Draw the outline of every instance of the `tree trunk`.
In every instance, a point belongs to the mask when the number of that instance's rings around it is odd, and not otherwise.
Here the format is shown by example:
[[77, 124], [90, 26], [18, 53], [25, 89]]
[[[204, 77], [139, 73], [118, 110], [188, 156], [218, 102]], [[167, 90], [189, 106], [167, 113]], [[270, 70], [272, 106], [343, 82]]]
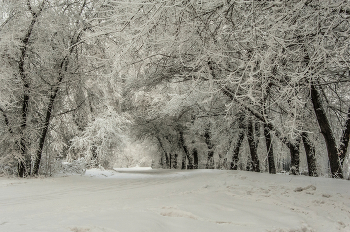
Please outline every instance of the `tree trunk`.
[[174, 154], [172, 161], [172, 168], [177, 169], [177, 164], [178, 154]]
[[265, 122], [264, 124], [264, 133], [266, 144], [268, 160], [269, 172], [271, 174], [276, 174], [276, 170], [275, 166], [273, 150], [272, 140], [270, 132], [270, 129], [269, 129], [267, 124]]
[[62, 82], [64, 78], [64, 73], [66, 73], [68, 69], [68, 59], [66, 56], [62, 61], [60, 65], [60, 69], [58, 83], [57, 81], [56, 86], [52, 91], [49, 99], [49, 103], [46, 111], [46, 115], [44, 125], [39, 142], [39, 147], [36, 153], [35, 161], [34, 162], [33, 175], [38, 175], [41, 160], [43, 147], [45, 142], [46, 136], [48, 131], [51, 118], [54, 104], [56, 98]]
[[348, 147], [350, 135], [350, 106], [348, 110], [347, 118], [343, 131], [341, 139], [339, 148], [338, 155], [340, 161], [340, 165], [342, 168], [344, 162]]
[[325, 140], [326, 145], [330, 164], [331, 173], [333, 178], [343, 178], [342, 169], [341, 164], [338, 159], [338, 151], [334, 136], [328, 119], [325, 112], [321, 102], [321, 98], [317, 89], [315, 85], [311, 83], [311, 98], [315, 114], [322, 134]]
[[308, 172], [309, 176], [319, 176], [317, 175], [316, 158], [315, 153], [315, 149], [314, 145], [309, 138], [308, 134], [305, 132], [304, 132], [301, 134], [303, 142], [307, 160], [308, 168]]
[[36, 153], [33, 170], [33, 175], [38, 175], [40, 165], [42, 154], [43, 147], [45, 142], [45, 140], [49, 127], [50, 121], [52, 114], [53, 107], [55, 99], [56, 98], [59, 87], [56, 87], [56, 88], [50, 97], [50, 101], [48, 107], [46, 111], [46, 115], [44, 125], [39, 142], [39, 147]]
[[252, 119], [249, 119], [247, 129], [247, 138], [251, 156], [251, 171], [258, 172], [260, 172], [259, 161], [257, 153], [257, 149], [259, 141], [260, 132], [259, 123], [256, 122], [255, 125], [255, 137], [254, 134], [253, 123]]
[[169, 159], [168, 166], [170, 170], [172, 167], [172, 158], [173, 158], [171, 153], [169, 153]]
[[40, 15], [45, 4], [43, 0], [39, 7], [38, 12], [34, 12], [30, 4], [30, 1], [27, 2], [28, 9], [31, 13], [32, 17], [31, 21], [25, 36], [22, 40], [21, 55], [18, 62], [18, 68], [20, 77], [23, 83], [23, 98], [21, 116], [21, 124], [20, 126], [21, 130], [20, 149], [22, 157], [22, 160], [19, 160], [18, 165], [18, 177], [24, 177], [31, 174], [31, 157], [27, 153], [27, 146], [24, 132], [27, 126], [28, 111], [30, 96], [30, 87], [27, 74], [25, 70], [25, 61], [27, 57], [27, 53], [30, 42], [30, 38], [32, 35], [33, 30], [38, 18]]
[[291, 161], [290, 174], [297, 175], [299, 175], [300, 169], [299, 171], [300, 155], [300, 143], [301, 139], [299, 135], [296, 139], [296, 141], [294, 144], [294, 146], [290, 146], [289, 148], [291, 157]]
[[182, 148], [184, 152], [183, 156], [182, 157], [182, 165], [181, 169], [186, 169], [186, 157], [188, 160], [189, 166], [191, 162], [190, 161], [189, 152], [187, 146], [185, 145], [183, 131], [180, 129], [178, 130], [179, 134], [179, 144], [180, 148]]
[[160, 138], [161, 137], [156, 136], [157, 139], [160, 147], [162, 149], [163, 153], [161, 157], [161, 166], [164, 167], [164, 159], [165, 157], [165, 161], [167, 165], [168, 161], [167, 153]]
[[213, 145], [211, 141], [210, 131], [209, 128], [206, 128], [204, 136], [205, 138], [205, 142], [207, 146], [208, 150], [207, 159], [206, 169], [214, 169], [213, 159], [214, 153], [213, 149]]
[[230, 169], [232, 170], [236, 170], [238, 169], [239, 155], [240, 150], [245, 134], [245, 127], [243, 122], [245, 118], [246, 117], [242, 114], [241, 114], [238, 120], [239, 135], [238, 136], [233, 153], [232, 158], [231, 166]]
[[244, 131], [241, 130], [238, 137], [236, 142], [235, 147], [232, 158], [231, 168], [229, 169], [233, 170], [237, 170], [238, 168], [239, 156], [239, 152], [245, 135]]
[[263, 123], [264, 125], [264, 129], [266, 126], [269, 130], [270, 131], [274, 131], [274, 133], [280, 141], [288, 147], [288, 148], [294, 144], [290, 142], [287, 137], [283, 136], [283, 134], [270, 122], [268, 122], [262, 113], [256, 110], [238, 99], [236, 99], [228, 87], [224, 87], [220, 89], [222, 90], [221, 91], [233, 101], [233, 100], [240, 104], [241, 105], [248, 111], [257, 119]]
[[186, 169], [186, 157], [187, 159], [186, 154], [183, 154], [182, 156], [181, 169]]
[[193, 164], [193, 169], [198, 169], [198, 164], [199, 166], [198, 161], [198, 152], [196, 148], [194, 148], [192, 152]]

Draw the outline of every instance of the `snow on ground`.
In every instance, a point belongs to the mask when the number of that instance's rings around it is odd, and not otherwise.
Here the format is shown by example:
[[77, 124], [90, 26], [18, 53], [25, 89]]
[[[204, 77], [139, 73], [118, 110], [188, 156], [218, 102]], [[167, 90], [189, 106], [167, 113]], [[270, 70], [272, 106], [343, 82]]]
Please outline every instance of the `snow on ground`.
[[274, 175], [237, 171], [203, 170], [160, 170], [122, 169], [102, 171], [96, 169], [88, 170], [83, 176], [77, 175], [49, 178], [17, 179], [0, 177], [0, 232], [133, 232], [147, 231], [152, 232], [197, 232], [244, 231], [295, 232], [350, 231], [350, 181], [300, 176]]

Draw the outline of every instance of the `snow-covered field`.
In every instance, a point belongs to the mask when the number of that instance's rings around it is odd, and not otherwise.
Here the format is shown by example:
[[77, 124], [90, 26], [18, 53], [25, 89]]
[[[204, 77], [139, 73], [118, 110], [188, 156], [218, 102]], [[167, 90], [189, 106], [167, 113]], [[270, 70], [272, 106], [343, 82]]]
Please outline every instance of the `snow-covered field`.
[[301, 232], [314, 231], [350, 231], [350, 181], [300, 176], [274, 175], [238, 171], [198, 170], [181, 171], [177, 170], [121, 169], [114, 171], [101, 171], [96, 169], [87, 171], [84, 176], [76, 175], [47, 178], [25, 179], [14, 179], [0, 178], [0, 232], [72, 232], [127, 232], [131, 231], [170, 232], [174, 231], [209, 232], [227, 231], [232, 232], [245, 231]]

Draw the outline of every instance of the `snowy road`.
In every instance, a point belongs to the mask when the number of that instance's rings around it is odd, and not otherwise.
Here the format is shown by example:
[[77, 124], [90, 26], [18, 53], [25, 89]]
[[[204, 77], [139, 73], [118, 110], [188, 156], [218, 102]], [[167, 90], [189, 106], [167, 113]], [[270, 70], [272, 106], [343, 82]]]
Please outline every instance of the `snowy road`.
[[236, 171], [202, 170], [183, 171], [175, 170], [151, 170], [126, 172], [100, 171], [87, 171], [86, 176], [72, 176], [41, 179], [10, 179], [0, 178], [0, 232], [72, 232], [111, 232], [148, 231], [153, 232], [194, 231], [271, 231], [275, 232], [320, 231], [350, 231], [350, 181], [300, 176], [273, 175]]

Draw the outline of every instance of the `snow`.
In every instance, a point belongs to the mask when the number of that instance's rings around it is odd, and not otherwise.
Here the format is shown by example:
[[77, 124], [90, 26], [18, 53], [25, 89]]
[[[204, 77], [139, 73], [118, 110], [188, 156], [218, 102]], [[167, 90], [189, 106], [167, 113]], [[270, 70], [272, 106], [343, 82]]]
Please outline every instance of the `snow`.
[[202, 232], [225, 231], [311, 232], [328, 231], [350, 231], [350, 181], [302, 176], [273, 175], [240, 171], [214, 170], [168, 170], [144, 168], [105, 170], [94, 169], [86, 171], [85, 175], [71, 175], [49, 178], [20, 179], [0, 177], [0, 232], [45, 232], [111, 232], [148, 231], [153, 232], [198, 231]]

